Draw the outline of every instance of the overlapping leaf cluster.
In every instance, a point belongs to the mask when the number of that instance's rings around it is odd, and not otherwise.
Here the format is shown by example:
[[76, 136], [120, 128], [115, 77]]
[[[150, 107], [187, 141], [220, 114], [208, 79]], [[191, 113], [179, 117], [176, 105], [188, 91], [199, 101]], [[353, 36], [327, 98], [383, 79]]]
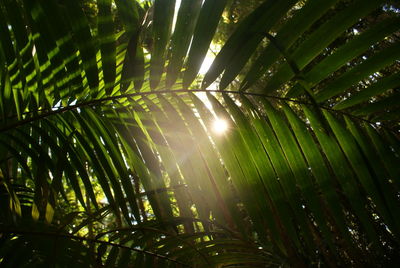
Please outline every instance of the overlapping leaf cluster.
[[[266, 0], [238, 24], [217, 55], [208, 72], [202, 78], [198, 73], [220, 23], [232, 3], [224, 0], [141, 1], [105, 0], [92, 1], [22, 0], [0, 0], [0, 264], [6, 267], [45, 266], [221, 267], [312, 266], [384, 266], [396, 263], [400, 248], [399, 156], [400, 152], [398, 100], [399, 72], [399, 8], [389, 1], [288, 0], [278, 1]], [[227, 121], [228, 130], [220, 135], [212, 131], [213, 123], [217, 118]]]

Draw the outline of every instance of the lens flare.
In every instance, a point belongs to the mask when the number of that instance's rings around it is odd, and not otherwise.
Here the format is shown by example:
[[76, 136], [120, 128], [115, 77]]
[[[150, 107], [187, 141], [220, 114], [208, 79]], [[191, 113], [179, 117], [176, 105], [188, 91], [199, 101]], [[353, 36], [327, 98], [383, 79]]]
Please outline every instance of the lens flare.
[[228, 124], [226, 120], [217, 118], [213, 123], [212, 130], [217, 134], [222, 134], [227, 131], [228, 127]]

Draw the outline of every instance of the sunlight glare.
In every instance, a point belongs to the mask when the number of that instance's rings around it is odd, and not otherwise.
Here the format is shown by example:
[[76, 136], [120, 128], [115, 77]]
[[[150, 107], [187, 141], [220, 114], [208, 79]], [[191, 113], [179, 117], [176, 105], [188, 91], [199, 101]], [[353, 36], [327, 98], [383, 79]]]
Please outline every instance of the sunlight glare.
[[199, 71], [199, 74], [204, 75], [206, 74], [209, 69], [215, 58], [215, 56], [211, 53], [209, 51], [203, 61], [203, 62]]
[[213, 123], [213, 128], [212, 126], [213, 131], [217, 134], [222, 134], [227, 131], [228, 127], [228, 124], [226, 120], [217, 118]]

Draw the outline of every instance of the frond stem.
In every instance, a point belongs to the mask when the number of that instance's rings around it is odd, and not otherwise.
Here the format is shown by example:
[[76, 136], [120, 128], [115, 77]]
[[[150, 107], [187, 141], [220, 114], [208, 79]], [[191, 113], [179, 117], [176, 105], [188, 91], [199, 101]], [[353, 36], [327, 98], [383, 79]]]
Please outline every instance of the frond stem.
[[[161, 94], [188, 93], [210, 92], [215, 93], [237, 94], [242, 95], [262, 97], [267, 98], [307, 105], [312, 105], [312, 103], [307, 102], [290, 98], [280, 97], [276, 96], [268, 95], [261, 93], [226, 90], [189, 89], [177, 89], [175, 90], [163, 90], [140, 92], [119, 95], [96, 99], [67, 106], [52, 110], [40, 110], [27, 112], [22, 115], [26, 115], [39, 112], [43, 112], [43, 113], [32, 117], [24, 119], [8, 125], [4, 127], [0, 128], [0, 132], [4, 132], [18, 127], [26, 124], [32, 122], [54, 115], [63, 113], [69, 111], [75, 110], [79, 108], [84, 108], [90, 106], [96, 106], [108, 101], [118, 100], [119, 99], [150, 95], [154, 94], [157, 95]], [[362, 118], [353, 115], [342, 111], [335, 110], [329, 107], [319, 105], [319, 108], [332, 111], [343, 114], [356, 119], [366, 122], [370, 124], [375, 124], [375, 122]], [[9, 118], [17, 117], [16, 115], [8, 117]], [[382, 125], [384, 127], [392, 131], [393, 130]], [[6, 118], [0, 119], [0, 120], [4, 120]]]
[[107, 241], [105, 241], [93, 238], [89, 238], [78, 236], [72, 235], [53, 232], [37, 232], [33, 231], [15, 230], [0, 230], [0, 233], [16, 234], [25, 235], [49, 236], [54, 237], [61, 237], [76, 240], [89, 242], [103, 244], [111, 246], [130, 250], [149, 255], [162, 259], [163, 259], [182, 265], [186, 267], [191, 267], [191, 266], [185, 263], [169, 258], [169, 257], [152, 252], [145, 250], [135, 248], [119, 244]]

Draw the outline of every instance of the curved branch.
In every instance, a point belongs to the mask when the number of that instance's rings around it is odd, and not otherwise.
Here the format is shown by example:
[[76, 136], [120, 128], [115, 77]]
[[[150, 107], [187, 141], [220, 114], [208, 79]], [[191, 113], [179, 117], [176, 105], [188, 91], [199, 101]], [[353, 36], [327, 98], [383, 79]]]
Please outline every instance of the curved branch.
[[[75, 110], [79, 108], [84, 108], [90, 106], [95, 106], [100, 105], [105, 102], [110, 101], [116, 100], [124, 98], [130, 98], [138, 96], [143, 96], [155, 94], [156, 95], [162, 94], [181, 93], [190, 93], [203, 92], [222, 93], [235, 94], [261, 97], [296, 103], [301, 104], [312, 105], [312, 103], [302, 101], [289, 98], [268, 95], [261, 93], [244, 92], [240, 91], [222, 90], [193, 89], [178, 89], [176, 90], [164, 90], [141, 92], [132, 93], [128, 94], [124, 94], [116, 96], [111, 96], [80, 103], [45, 112], [36, 116], [22, 120], [12, 124], [0, 128], [0, 133], [4, 132], [41, 119], [46, 118], [50, 116], [60, 114], [69, 111]], [[338, 111], [328, 107], [318, 105], [319, 108], [332, 111], [343, 114], [348, 116], [371, 124], [375, 124], [375, 122], [362, 118], [353, 115], [342, 111]], [[36, 113], [39, 111], [33, 111], [24, 114]], [[392, 131], [394, 131], [388, 127], [382, 126]], [[11, 118], [16, 116], [11, 116]]]
[[53, 232], [39, 232], [19, 230], [6, 230], [2, 229], [1, 228], [0, 233], [17, 234], [26, 235], [49, 236], [54, 237], [58, 237], [67, 238], [75, 240], [103, 244], [115, 247], [126, 249], [137, 252], [153, 256], [157, 258], [163, 259], [166, 260], [182, 265], [186, 267], [191, 267], [191, 266], [185, 263], [169, 258], [169, 257], [152, 252], [131, 247], [111, 242], [101, 240], [94, 238], [89, 238], [78, 236], [66, 234], [57, 233]]

